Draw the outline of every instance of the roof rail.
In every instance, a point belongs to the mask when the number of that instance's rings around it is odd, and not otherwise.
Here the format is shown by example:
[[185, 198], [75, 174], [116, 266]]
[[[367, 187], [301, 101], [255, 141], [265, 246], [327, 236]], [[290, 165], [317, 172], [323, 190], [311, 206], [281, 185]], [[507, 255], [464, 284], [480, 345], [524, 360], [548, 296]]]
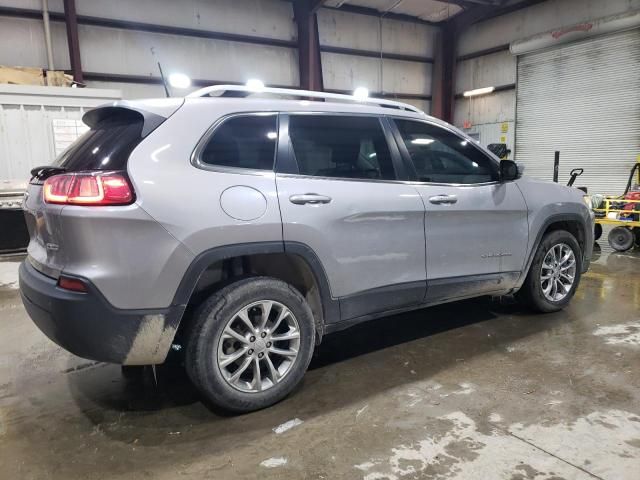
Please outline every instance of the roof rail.
[[374, 98], [360, 98], [350, 95], [323, 92], [304, 90], [268, 87], [254, 88], [243, 85], [214, 85], [197, 90], [187, 95], [188, 98], [201, 97], [209, 96], [210, 94], [220, 92], [219, 96], [223, 96], [227, 92], [244, 92], [248, 95], [254, 93], [267, 93], [286, 96], [290, 96], [312, 98], [317, 98], [350, 102], [369, 104], [392, 107], [400, 109], [425, 114], [421, 110], [412, 105], [391, 100]]

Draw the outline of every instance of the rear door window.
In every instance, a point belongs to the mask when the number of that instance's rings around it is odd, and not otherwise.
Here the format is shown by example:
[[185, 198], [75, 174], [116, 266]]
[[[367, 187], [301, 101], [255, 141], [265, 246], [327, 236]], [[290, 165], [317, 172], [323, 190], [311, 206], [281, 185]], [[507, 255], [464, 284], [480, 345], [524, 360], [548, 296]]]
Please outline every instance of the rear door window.
[[390, 151], [379, 119], [374, 117], [329, 115], [291, 115], [289, 121], [289, 134], [300, 174], [305, 175], [323, 177], [356, 179], [389, 180], [396, 179]]
[[277, 114], [253, 114], [251, 115], [236, 116], [229, 118], [216, 128], [199, 155], [199, 162], [203, 165], [261, 170], [272, 170], [274, 165], [275, 149], [277, 142]]
[[424, 182], [459, 184], [471, 184], [498, 181], [498, 165], [478, 148], [474, 145], [473, 141], [461, 137], [439, 126], [417, 121], [393, 119], [399, 130], [410, 158], [416, 170], [419, 181]]
[[53, 165], [63, 168], [67, 171], [102, 170], [125, 170], [130, 154], [141, 141], [144, 122], [142, 115], [135, 111], [124, 109], [117, 109], [115, 112], [101, 120], [62, 153], [55, 161]]

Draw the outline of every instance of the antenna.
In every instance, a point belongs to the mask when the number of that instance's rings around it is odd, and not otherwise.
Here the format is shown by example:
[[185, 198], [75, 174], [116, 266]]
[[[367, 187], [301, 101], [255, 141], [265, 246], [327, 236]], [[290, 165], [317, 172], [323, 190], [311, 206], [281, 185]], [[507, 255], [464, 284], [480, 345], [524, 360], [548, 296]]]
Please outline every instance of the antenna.
[[164, 88], [165, 94], [167, 98], [171, 97], [166, 79], [163, 72], [161, 64], [155, 52], [155, 47], [151, 47], [150, 50], [152, 54], [152, 55], [157, 62], [157, 64], [162, 82]]

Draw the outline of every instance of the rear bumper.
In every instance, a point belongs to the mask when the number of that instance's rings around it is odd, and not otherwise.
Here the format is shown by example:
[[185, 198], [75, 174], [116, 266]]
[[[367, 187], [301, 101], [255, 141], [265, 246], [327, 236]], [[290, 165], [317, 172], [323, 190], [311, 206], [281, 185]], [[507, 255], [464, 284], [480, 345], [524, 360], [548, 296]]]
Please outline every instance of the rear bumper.
[[135, 365], [155, 364], [164, 362], [174, 337], [177, 326], [184, 310], [181, 306], [155, 310], [126, 310], [114, 308], [90, 281], [82, 279], [88, 286], [88, 293], [79, 293], [58, 288], [57, 281], [40, 273], [26, 259], [21, 265], [19, 271], [19, 281], [22, 300], [26, 310], [34, 322], [44, 334], [61, 347], [78, 356], [93, 360], [122, 364]]

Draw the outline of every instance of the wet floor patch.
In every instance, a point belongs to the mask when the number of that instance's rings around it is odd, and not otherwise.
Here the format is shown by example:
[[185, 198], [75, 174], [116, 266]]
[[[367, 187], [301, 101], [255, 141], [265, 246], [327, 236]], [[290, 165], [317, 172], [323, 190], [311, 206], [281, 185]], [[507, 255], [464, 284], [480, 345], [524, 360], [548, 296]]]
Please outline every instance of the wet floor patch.
[[262, 467], [269, 468], [275, 468], [280, 467], [287, 464], [287, 459], [283, 457], [272, 457], [261, 462], [260, 464]]
[[273, 428], [273, 430], [276, 434], [280, 434], [285, 432], [303, 423], [303, 421], [297, 418], [296, 418], [282, 424], [277, 426], [278, 427]]
[[558, 478], [579, 480], [591, 478], [589, 475], [499, 429], [494, 429], [487, 433], [479, 430], [476, 422], [464, 413], [459, 411], [439, 417], [425, 426], [425, 430], [430, 431], [429, 435], [417, 441], [399, 444], [390, 448], [388, 455], [374, 457], [354, 465], [354, 469], [362, 474], [363, 480], [399, 480], [405, 478], [427, 478], [436, 480], [455, 479], [481, 479], [503, 480], [523, 479], [549, 480]]
[[612, 479], [630, 479], [637, 478], [640, 471], [640, 416], [630, 412], [613, 410], [597, 411], [571, 422], [566, 421], [553, 424], [540, 424], [524, 426], [519, 424], [514, 424], [509, 427], [509, 432], [526, 441], [531, 443], [544, 450], [561, 458], [566, 462], [588, 471], [599, 478]]
[[640, 384], [637, 333], [640, 326], [640, 272], [635, 261], [605, 252], [584, 278], [575, 298], [563, 312], [536, 316], [516, 305], [480, 300], [460, 302], [372, 321], [324, 338], [301, 387], [278, 405], [246, 415], [228, 416], [208, 409], [180, 365], [158, 367], [157, 379], [149, 368], [134, 377], [122, 376], [119, 367], [75, 358], [48, 340], [26, 316], [17, 290], [0, 289], [0, 477], [99, 480], [162, 480], [214, 478], [288, 480], [308, 479], [563, 480], [638, 480], [640, 467]]
[[0, 289], [6, 289], [13, 290], [18, 289], [18, 271], [20, 262], [6, 261], [2, 261], [0, 264]]
[[594, 335], [604, 337], [606, 343], [610, 345], [640, 346], [640, 321], [623, 324], [619, 324], [607, 326], [600, 326], [594, 331]]
[[0, 413], [0, 437], [4, 436], [6, 433], [6, 429], [4, 417], [4, 415], [1, 410]]

